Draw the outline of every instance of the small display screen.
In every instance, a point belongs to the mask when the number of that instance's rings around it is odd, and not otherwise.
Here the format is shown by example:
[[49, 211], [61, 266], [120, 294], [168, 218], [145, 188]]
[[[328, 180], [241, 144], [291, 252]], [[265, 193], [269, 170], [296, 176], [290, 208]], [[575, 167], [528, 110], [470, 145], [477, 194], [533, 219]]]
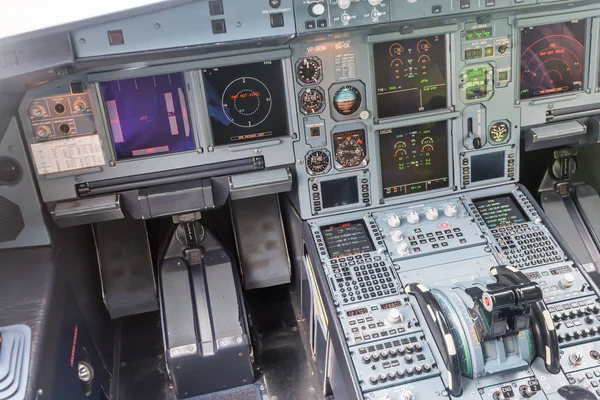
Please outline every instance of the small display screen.
[[267, 61], [263, 62], [208, 69], [202, 71], [204, 82], [211, 127], [215, 146], [234, 144], [289, 135], [285, 89], [285, 83], [281, 61]]
[[323, 204], [323, 208], [330, 208], [343, 206], [358, 203], [359, 199], [358, 186], [358, 179], [355, 175], [351, 177], [324, 181], [321, 182], [321, 191]]
[[402, 307], [402, 303], [400, 301], [396, 301], [394, 302], [386, 303], [381, 305], [381, 309], [385, 310], [386, 309], [390, 309], [395, 308]]
[[520, 98], [524, 99], [566, 92], [579, 91], [583, 90], [584, 85], [583, 81], [585, 68], [585, 48], [586, 26], [585, 20], [581, 20], [522, 28], [520, 32], [521, 40], [521, 79]]
[[185, 90], [185, 83], [183, 73], [168, 74], [101, 82], [99, 85], [109, 122], [112, 141], [117, 159], [121, 160], [136, 157], [193, 150], [195, 146], [193, 131], [190, 121]]
[[378, 118], [387, 118], [427, 111], [447, 108], [446, 61], [446, 36], [440, 35], [427, 37], [394, 41], [374, 44], [373, 49], [375, 64], [375, 72]]
[[471, 161], [471, 182], [477, 182], [505, 177], [505, 152], [503, 151], [480, 155], [472, 156]]
[[550, 268], [550, 273], [553, 275], [562, 275], [566, 273], [568, 273], [572, 271], [570, 267], [568, 266], [561, 266], [563, 267], [559, 267], [551, 269]]
[[366, 314], [368, 313], [368, 309], [366, 308], [360, 308], [362, 309], [347, 311], [347, 313], [346, 313], [348, 317], [352, 317]]
[[346, 256], [374, 251], [374, 247], [363, 220], [359, 220], [330, 226], [322, 227], [321, 229], [330, 258], [337, 258]]
[[501, 196], [483, 199], [475, 200], [473, 202], [487, 225], [490, 229], [526, 222], [529, 220], [510, 194]]
[[448, 160], [448, 130], [446, 121], [440, 122], [379, 131], [380, 160], [382, 173], [383, 193], [385, 198], [449, 187]]
[[542, 279], [542, 278], [539, 272], [532, 272], [534, 273], [530, 273], [526, 274], [527, 279], [528, 279], [531, 281], [539, 280]]

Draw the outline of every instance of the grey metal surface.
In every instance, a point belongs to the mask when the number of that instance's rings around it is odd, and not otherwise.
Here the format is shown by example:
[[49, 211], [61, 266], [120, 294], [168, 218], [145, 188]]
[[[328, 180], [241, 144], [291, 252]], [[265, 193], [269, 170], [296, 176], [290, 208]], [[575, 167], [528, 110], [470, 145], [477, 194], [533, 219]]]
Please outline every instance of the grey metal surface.
[[65, 227], [120, 219], [124, 218], [119, 195], [107, 195], [98, 197], [67, 202], [57, 203], [51, 213], [53, 219], [59, 227]]
[[[241, 3], [234, 0], [222, 0], [223, 14], [211, 15], [208, 0], [201, 0], [189, 4], [179, 5], [168, 9], [75, 30], [71, 32], [75, 53], [78, 58], [92, 57], [164, 49], [176, 47], [195, 46], [252, 39], [266, 38], [272, 36], [293, 37], [296, 31], [292, 4], [292, 0], [281, 0], [278, 8], [271, 7], [267, 1], [258, 4], [248, 2]], [[121, 30], [124, 37], [124, 44], [111, 46], [108, 40], [107, 32]], [[226, 33], [213, 33], [211, 21], [225, 19]], [[271, 14], [282, 14], [284, 23], [283, 27], [271, 27]]]
[[286, 241], [286, 237], [283, 226], [278, 196], [274, 194], [263, 196], [231, 201], [231, 210], [244, 286], [248, 290], [284, 284], [291, 282], [291, 270]]
[[129, 220], [114, 221], [98, 223], [94, 225], [93, 229], [101, 276], [104, 301], [112, 319], [158, 310], [157, 295], [153, 264], [148, 239], [147, 227], [145, 221]]
[[16, 183], [0, 186], [0, 197], [6, 199], [6, 204], [11, 203], [19, 207], [19, 211], [14, 210], [0, 222], [0, 226], [4, 228], [5, 224], [9, 224], [11, 220], [18, 217], [19, 212], [22, 216], [24, 226], [7, 240], [0, 241], [0, 249], [23, 247], [41, 246], [50, 244], [50, 237], [43, 216], [42, 207], [29, 165], [25, 144], [22, 142], [21, 135], [16, 118], [12, 119], [0, 142], [0, 156], [10, 157], [16, 161], [21, 171], [21, 177]]
[[292, 188], [293, 180], [290, 171], [286, 168], [279, 169], [242, 174], [233, 175], [229, 177], [230, 185], [230, 194], [231, 200], [237, 200], [251, 197], [255, 197], [286, 192], [289, 192]]

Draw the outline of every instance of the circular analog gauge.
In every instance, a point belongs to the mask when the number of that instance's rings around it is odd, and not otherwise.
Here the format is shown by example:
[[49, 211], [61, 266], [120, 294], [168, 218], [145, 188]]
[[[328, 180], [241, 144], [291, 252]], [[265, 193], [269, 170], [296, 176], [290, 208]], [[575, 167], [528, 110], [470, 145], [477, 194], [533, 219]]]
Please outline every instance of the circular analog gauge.
[[36, 127], [34, 132], [36, 137], [41, 139], [45, 139], [51, 136], [52, 132], [50, 127], [46, 125], [40, 125]]
[[297, 67], [297, 76], [299, 80], [305, 84], [315, 84], [319, 82], [321, 78], [322, 74], [322, 69], [321, 64], [319, 59], [315, 58], [306, 58], [299, 60]]
[[223, 93], [222, 102], [222, 106], [224, 113], [231, 122], [236, 125], [245, 128], [254, 127], [260, 124], [269, 116], [272, 106], [271, 95], [266, 85], [259, 80], [251, 77], [241, 77], [231, 82], [227, 87]]
[[33, 105], [30, 109], [30, 113], [31, 117], [38, 118], [42, 118], [46, 114], [46, 110], [43, 106], [39, 105]]
[[320, 88], [308, 88], [302, 90], [300, 94], [300, 101], [301, 109], [304, 114], [313, 114], [321, 112], [324, 108], [325, 102], [325, 98], [324, 91]]
[[316, 150], [309, 153], [306, 157], [306, 165], [308, 172], [312, 175], [321, 174], [326, 172], [330, 167], [330, 157], [329, 153], [325, 150]]
[[364, 135], [364, 130], [356, 130], [358, 131], [342, 132], [334, 134], [334, 144], [335, 160], [342, 168], [350, 168], [358, 166], [364, 161], [366, 154]]
[[497, 122], [492, 125], [490, 129], [489, 136], [491, 141], [495, 143], [501, 143], [507, 140], [509, 132], [509, 128], [507, 124], [503, 122]]
[[339, 114], [346, 115], [350, 115], [356, 112], [360, 108], [362, 100], [362, 97], [359, 90], [353, 86], [347, 85], [339, 89], [335, 94], [333, 99], [334, 103], [334, 107]]

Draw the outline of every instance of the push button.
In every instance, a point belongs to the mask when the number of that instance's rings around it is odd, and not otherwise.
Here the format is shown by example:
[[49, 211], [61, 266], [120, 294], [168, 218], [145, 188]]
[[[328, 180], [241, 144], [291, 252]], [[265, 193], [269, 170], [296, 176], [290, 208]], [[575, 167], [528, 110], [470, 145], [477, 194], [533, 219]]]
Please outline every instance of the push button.
[[463, 9], [469, 9], [471, 5], [471, 4], [470, 0], [460, 0], [460, 8]]
[[213, 20], [211, 21], [212, 25], [213, 34], [222, 34], [227, 32], [226, 29], [226, 23], [224, 19], [216, 19], [218, 20]]
[[442, 11], [442, 6], [440, 5], [435, 5], [433, 6], [432, 7], [432, 14], [440, 14]]
[[281, 4], [281, 0], [269, 0], [269, 5], [273, 8], [279, 8]]
[[224, 12], [222, 0], [212, 0], [210, 1], [209, 2], [209, 8], [210, 14], [211, 16], [222, 15], [224, 14]]
[[306, 21], [305, 24], [305, 28], [308, 29], [314, 29], [316, 26], [315, 21]]
[[270, 14], [270, 20], [272, 29], [273, 28], [283, 27], [284, 25], [284, 18], [283, 13], [272, 13], [274, 14]]

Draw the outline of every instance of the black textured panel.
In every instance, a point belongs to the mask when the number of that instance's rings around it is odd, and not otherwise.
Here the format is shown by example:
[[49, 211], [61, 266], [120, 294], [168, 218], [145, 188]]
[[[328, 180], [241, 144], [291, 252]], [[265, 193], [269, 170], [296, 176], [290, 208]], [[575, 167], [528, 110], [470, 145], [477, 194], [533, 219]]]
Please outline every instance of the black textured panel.
[[12, 241], [16, 239], [25, 226], [24, 220], [19, 206], [1, 195], [0, 197], [0, 242]]

